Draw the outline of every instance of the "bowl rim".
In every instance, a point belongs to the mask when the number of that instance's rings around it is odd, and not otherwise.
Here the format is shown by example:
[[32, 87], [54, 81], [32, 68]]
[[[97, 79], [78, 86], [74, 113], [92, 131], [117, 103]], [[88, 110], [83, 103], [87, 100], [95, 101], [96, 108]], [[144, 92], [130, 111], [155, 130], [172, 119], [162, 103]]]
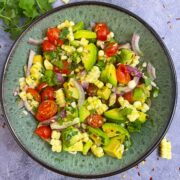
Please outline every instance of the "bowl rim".
[[[5, 62], [2, 70], [1, 79], [0, 90], [1, 96], [0, 96], [3, 113], [5, 116], [6, 121], [9, 129], [12, 135], [16, 141], [23, 151], [27, 153], [31, 158], [40, 164], [48, 169], [61, 175], [63, 175], [78, 178], [83, 178], [88, 179], [95, 178], [99, 178], [111, 176], [121, 173], [128, 170], [132, 168], [138, 164], [146, 158], [153, 152], [165, 135], [167, 131], [169, 128], [174, 116], [177, 103], [177, 80], [175, 68], [173, 61], [169, 52], [167, 48], [162, 40], [155, 30], [146, 22], [140, 17], [132, 12], [120, 6], [109, 3], [103, 2], [89, 1], [85, 1], [87, 2], [77, 2], [64, 5], [55, 8], [47, 12], [36, 19], [27, 27], [15, 41], [11, 47], [9, 51]], [[119, 170], [114, 171], [109, 173], [105, 173], [96, 175], [83, 175], [65, 172], [66, 171], [58, 170], [51, 166], [46, 164], [40, 159], [31, 154], [31, 152], [24, 146], [16, 135], [14, 130], [10, 123], [5, 111], [4, 102], [3, 86], [5, 77], [6, 69], [8, 65], [8, 63], [14, 50], [21, 39], [29, 30], [32, 27], [38, 22], [50, 15], [63, 9], [66, 9], [72, 7], [81, 6], [84, 5], [91, 5], [108, 7], [122, 12], [134, 18], [141, 23], [149, 30], [159, 43], [162, 48], [163, 48], [164, 52], [167, 57], [170, 67], [172, 73], [172, 77], [173, 83], [176, 86], [173, 90], [173, 104], [170, 115], [170, 119], [161, 135], [152, 145], [138, 160]]]

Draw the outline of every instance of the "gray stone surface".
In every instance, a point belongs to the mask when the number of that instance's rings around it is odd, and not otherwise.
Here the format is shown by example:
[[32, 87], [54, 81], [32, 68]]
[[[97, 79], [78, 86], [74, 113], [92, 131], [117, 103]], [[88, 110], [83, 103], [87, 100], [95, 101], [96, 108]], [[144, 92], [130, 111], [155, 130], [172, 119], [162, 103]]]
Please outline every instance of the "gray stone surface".
[[[114, 4], [119, 5], [135, 13], [141, 17], [151, 25], [164, 40], [165, 43], [170, 52], [174, 62], [177, 74], [178, 80], [178, 85], [180, 82], [180, 38], [180, 20], [177, 18], [180, 18], [180, 0], [110, 0], [104, 0], [104, 2], [108, 2]], [[1, 109], [0, 110], [0, 180], [45, 180], [61, 180], [72, 179], [74, 178], [65, 177], [52, 172], [46, 169], [34, 161], [24, 153], [21, 149], [17, 144], [11, 135], [6, 125]], [[139, 166], [129, 170], [121, 174], [103, 179], [114, 180], [118, 179], [133, 180], [149, 180], [151, 176], [155, 180], [163, 179], [164, 180], [180, 180], [180, 127], [180, 121], [179, 119], [180, 115], [179, 106], [180, 108], [179, 98], [178, 96], [178, 101], [177, 108], [174, 119], [170, 128], [167, 134], [167, 138], [172, 141], [172, 153], [173, 157], [170, 161], [159, 158], [159, 161], [156, 149], [146, 160], [145, 164], [141, 163]], [[9, 50], [13, 42], [14, 41], [10, 40], [8, 34], [0, 30], [0, 72], [2, 72], [3, 66], [4, 63]], [[54, 7], [64, 4], [59, 0], [54, 4]], [[71, 2], [76, 2], [76, 0], [71, 0]]]

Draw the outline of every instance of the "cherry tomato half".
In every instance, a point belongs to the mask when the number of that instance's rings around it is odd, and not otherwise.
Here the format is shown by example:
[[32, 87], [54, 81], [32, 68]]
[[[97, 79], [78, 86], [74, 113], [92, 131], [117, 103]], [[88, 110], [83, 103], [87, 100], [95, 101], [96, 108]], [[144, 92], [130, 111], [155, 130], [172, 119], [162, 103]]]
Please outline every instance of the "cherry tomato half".
[[30, 93], [37, 102], [41, 102], [41, 98], [39, 94], [36, 90], [32, 88], [28, 88], [26, 92], [26, 93]]
[[111, 57], [117, 54], [118, 50], [119, 47], [117, 43], [108, 43], [105, 48], [105, 52], [106, 56]]
[[57, 46], [60, 46], [65, 42], [61, 39], [57, 39], [56, 42]]
[[91, 127], [98, 128], [102, 126], [104, 122], [103, 119], [104, 118], [100, 115], [96, 114], [94, 114], [90, 115], [87, 119], [87, 124], [91, 126]]
[[43, 121], [49, 119], [54, 116], [57, 112], [58, 108], [57, 107], [57, 103], [56, 105], [55, 101], [51, 100], [48, 100], [44, 101], [40, 104], [38, 108], [38, 112], [36, 114], [36, 119], [40, 121]]
[[133, 92], [131, 91], [129, 92], [128, 92], [123, 95], [124, 99], [125, 99], [131, 103], [133, 102]]
[[48, 86], [48, 84], [44, 82], [40, 83], [36, 88], [36, 89], [39, 93], [40, 92], [46, 87]]
[[48, 40], [44, 40], [42, 46], [43, 51], [55, 51], [56, 50], [56, 46], [49, 41]]
[[124, 64], [120, 64], [117, 69], [116, 72], [117, 79], [119, 83], [123, 84], [127, 84], [131, 79], [130, 75], [125, 65]]
[[97, 37], [98, 40], [105, 41], [107, 40], [107, 35], [109, 34], [109, 30], [106, 24], [104, 23], [96, 23], [95, 28], [95, 30]]
[[52, 131], [50, 127], [48, 126], [41, 126], [35, 129], [35, 133], [43, 139], [49, 139], [51, 136]]
[[61, 69], [56, 66], [53, 67], [53, 71], [57, 73], [65, 74], [69, 74], [71, 72], [70, 69], [70, 65], [67, 61], [63, 61], [63, 67]]
[[52, 27], [54, 28], [48, 28], [46, 35], [47, 35], [49, 41], [54, 44], [56, 40], [57, 41], [58, 40], [60, 31], [58, 28]]
[[46, 87], [43, 91], [41, 95], [41, 99], [42, 101], [49, 100], [54, 100], [55, 99], [54, 96], [54, 88], [52, 87]]

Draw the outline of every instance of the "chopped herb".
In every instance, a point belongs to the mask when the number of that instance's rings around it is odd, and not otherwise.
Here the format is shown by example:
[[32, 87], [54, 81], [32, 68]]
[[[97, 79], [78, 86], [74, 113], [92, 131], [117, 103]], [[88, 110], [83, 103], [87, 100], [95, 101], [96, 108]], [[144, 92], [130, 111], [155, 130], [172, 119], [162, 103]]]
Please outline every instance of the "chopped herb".
[[64, 28], [61, 32], [59, 36], [60, 39], [66, 39], [68, 34], [69, 34], [69, 32], [68, 28]]
[[47, 11], [52, 8], [52, 2], [53, 4], [54, 0], [42, 0], [44, 1], [38, 0], [2, 0], [0, 2], [0, 20], [1, 18], [4, 24], [3, 27], [5, 31], [10, 33], [10, 37], [13, 39], [17, 38], [24, 29], [37, 17], [43, 13]]
[[49, 86], [54, 86], [59, 84], [59, 83], [55, 74], [52, 70], [46, 70], [44, 74], [44, 75], [41, 80], [42, 82], [46, 82]]
[[128, 131], [131, 132], [140, 132], [142, 124], [140, 121], [136, 120], [135, 122], [130, 123], [127, 127]]
[[150, 78], [145, 78], [147, 79], [144, 79], [146, 87], [147, 86], [151, 85], [151, 81], [152, 82]]
[[63, 64], [62, 61], [58, 60], [55, 60], [51, 61], [51, 63], [61, 69], [63, 68]]
[[152, 95], [154, 98], [158, 97], [159, 93], [159, 88], [155, 88], [152, 93]]
[[103, 60], [99, 60], [101, 61], [98, 61], [97, 65], [101, 71], [102, 70], [105, 68], [105, 62]]

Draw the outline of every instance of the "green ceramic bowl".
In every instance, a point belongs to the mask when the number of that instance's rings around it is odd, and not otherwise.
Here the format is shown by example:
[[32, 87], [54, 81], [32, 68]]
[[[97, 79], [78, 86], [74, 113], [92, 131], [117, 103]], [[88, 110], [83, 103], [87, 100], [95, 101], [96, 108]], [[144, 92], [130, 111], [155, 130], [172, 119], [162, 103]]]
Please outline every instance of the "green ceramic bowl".
[[[91, 2], [86, 2], [82, 3], [77, 3], [59, 7], [45, 14], [32, 23], [21, 35], [14, 44], [10, 52], [5, 65], [2, 83], [2, 103], [9, 126], [13, 135], [24, 151], [41, 164], [50, 169], [61, 174], [75, 177], [88, 178], [95, 178], [113, 175], [124, 171], [134, 166], [145, 158], [155, 149], [167, 130], [171, 121], [175, 107], [176, 101], [176, 80], [174, 67], [170, 56], [165, 46], [160, 38], [154, 30], [144, 21], [132, 13], [122, 8], [110, 4]], [[55, 26], [67, 19], [77, 22], [83, 20], [88, 27], [91, 22], [106, 22], [117, 38], [121, 42], [129, 41], [134, 31], [141, 35], [140, 46], [144, 54], [142, 61], [149, 61], [157, 68], [157, 83], [161, 91], [159, 97], [152, 100], [152, 107], [149, 112], [150, 119], [143, 127], [141, 132], [132, 134], [133, 146], [125, 154], [122, 160], [119, 160], [106, 156], [102, 158], [96, 158], [92, 155], [84, 156], [80, 154], [72, 155], [64, 152], [62, 153], [52, 153], [49, 145], [33, 134], [33, 132], [37, 124], [33, 117], [29, 114], [27, 116], [22, 113], [22, 109], [18, 108], [15, 97], [13, 97], [13, 89], [18, 86], [18, 79], [23, 76], [23, 65], [26, 64], [29, 50], [32, 49], [38, 52], [38, 48], [27, 43], [29, 37], [37, 38], [38, 39], [44, 37], [45, 28], [46, 29], [51, 26]]]

